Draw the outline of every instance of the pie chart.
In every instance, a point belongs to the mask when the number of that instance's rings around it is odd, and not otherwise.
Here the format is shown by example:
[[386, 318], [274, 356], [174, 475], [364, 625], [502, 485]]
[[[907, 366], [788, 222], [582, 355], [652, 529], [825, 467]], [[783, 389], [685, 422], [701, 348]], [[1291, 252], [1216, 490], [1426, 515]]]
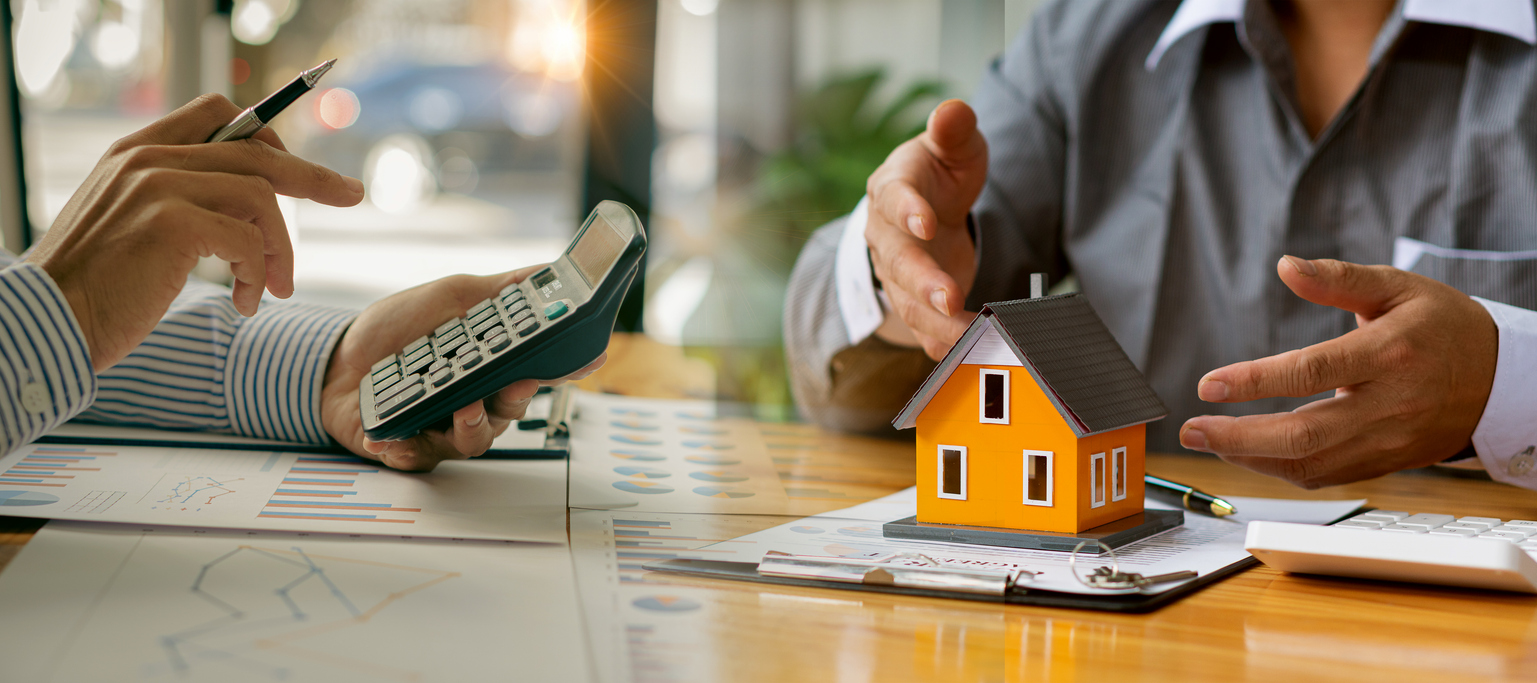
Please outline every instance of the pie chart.
[[699, 602], [681, 597], [660, 595], [658, 596], [648, 596], [637, 598], [632, 601], [632, 605], [638, 608], [650, 611], [669, 612], [683, 612], [695, 610], [702, 606]]
[[658, 462], [666, 460], [665, 456], [660, 455], [643, 451], [631, 450], [614, 450], [610, 453], [615, 457], [623, 459], [644, 462]]
[[704, 471], [691, 472], [689, 476], [695, 479], [708, 482], [727, 483], [747, 481], [748, 477], [744, 475], [733, 472], [722, 470], [708, 470]]
[[732, 443], [703, 440], [688, 440], [683, 442], [684, 447], [693, 448], [715, 450], [728, 450], [735, 447]]
[[671, 472], [653, 468], [634, 466], [623, 466], [614, 468], [614, 472], [626, 476], [649, 479], [656, 479], [665, 478], [671, 476]]
[[641, 431], [654, 431], [658, 429], [658, 425], [643, 422], [632, 418], [632, 419], [611, 420], [611, 425], [615, 427]]
[[736, 465], [740, 463], [741, 460], [725, 456], [707, 455], [694, 455], [690, 456], [685, 456], [684, 460], [695, 464], [723, 466]]
[[751, 497], [755, 493], [722, 486], [703, 486], [692, 489], [695, 493], [706, 497], [727, 498], [740, 498]]
[[0, 506], [34, 506], [51, 504], [60, 500], [55, 496], [40, 492], [8, 490], [0, 490]]
[[633, 436], [625, 434], [615, 434], [610, 437], [613, 441], [621, 443], [639, 445], [659, 445], [663, 442], [658, 439], [640, 436]]
[[627, 492], [641, 494], [663, 494], [672, 492], [674, 489], [670, 487], [659, 483], [647, 481], [631, 481], [623, 480], [612, 483], [615, 488]]

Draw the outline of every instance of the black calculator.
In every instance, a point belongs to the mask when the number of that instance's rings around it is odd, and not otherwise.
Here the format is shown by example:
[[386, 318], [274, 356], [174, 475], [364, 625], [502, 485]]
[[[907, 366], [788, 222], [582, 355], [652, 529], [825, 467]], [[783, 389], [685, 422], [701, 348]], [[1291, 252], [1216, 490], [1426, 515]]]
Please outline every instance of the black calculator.
[[409, 438], [425, 428], [448, 425], [454, 411], [522, 379], [552, 380], [564, 377], [590, 364], [607, 348], [619, 307], [634, 280], [646, 245], [646, 236], [637, 215], [624, 204], [604, 200], [590, 214], [564, 253], [546, 268], [469, 309], [462, 318], [451, 320], [376, 364], [360, 384], [360, 406], [365, 434], [376, 442]]

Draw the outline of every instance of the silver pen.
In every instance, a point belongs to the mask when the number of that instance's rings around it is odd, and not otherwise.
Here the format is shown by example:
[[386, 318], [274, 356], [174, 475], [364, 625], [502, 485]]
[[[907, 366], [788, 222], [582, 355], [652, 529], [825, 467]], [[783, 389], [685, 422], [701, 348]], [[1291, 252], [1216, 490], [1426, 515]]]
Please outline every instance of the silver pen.
[[229, 123], [210, 136], [206, 142], [217, 142], [246, 139], [252, 136], [268, 125], [275, 116], [300, 97], [314, 88], [319, 79], [332, 68], [337, 59], [332, 59], [300, 73], [295, 79], [254, 106], [245, 110]]

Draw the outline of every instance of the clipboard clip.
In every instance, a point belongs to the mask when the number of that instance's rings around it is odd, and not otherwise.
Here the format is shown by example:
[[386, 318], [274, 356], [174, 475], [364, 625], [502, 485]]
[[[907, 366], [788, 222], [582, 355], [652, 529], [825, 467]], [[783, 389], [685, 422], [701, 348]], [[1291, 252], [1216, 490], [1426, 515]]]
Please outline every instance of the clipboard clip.
[[949, 567], [922, 553], [894, 552], [867, 558], [852, 558], [797, 555], [770, 550], [758, 565], [758, 573], [767, 576], [808, 579], [998, 596], [1005, 596], [1020, 583], [1032, 580], [1038, 572], [1019, 570]]

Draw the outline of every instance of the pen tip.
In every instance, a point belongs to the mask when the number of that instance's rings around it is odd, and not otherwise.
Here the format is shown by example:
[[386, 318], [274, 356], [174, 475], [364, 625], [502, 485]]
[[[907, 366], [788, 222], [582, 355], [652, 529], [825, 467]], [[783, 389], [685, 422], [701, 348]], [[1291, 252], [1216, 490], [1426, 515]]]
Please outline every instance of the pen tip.
[[1230, 504], [1222, 500], [1214, 500], [1210, 506], [1213, 514], [1219, 517], [1231, 515], [1236, 513], [1236, 509]]
[[311, 69], [304, 72], [301, 75], [309, 87], [314, 87], [315, 83], [331, 69], [338, 59], [332, 58]]

